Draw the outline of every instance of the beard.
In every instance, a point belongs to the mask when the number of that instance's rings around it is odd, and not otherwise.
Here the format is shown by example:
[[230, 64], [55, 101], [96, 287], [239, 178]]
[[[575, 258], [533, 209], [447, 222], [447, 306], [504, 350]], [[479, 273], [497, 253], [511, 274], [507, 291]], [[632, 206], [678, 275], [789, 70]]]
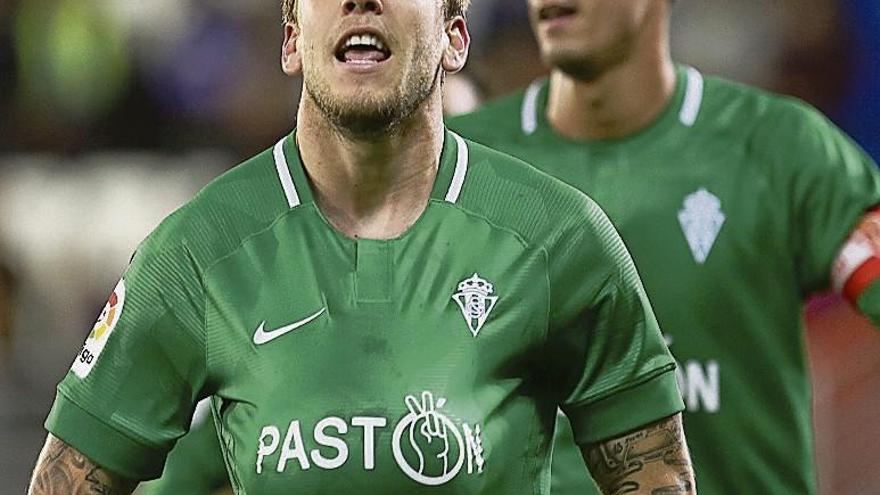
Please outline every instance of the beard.
[[307, 67], [318, 67], [318, 64], [303, 64], [304, 89], [322, 114], [335, 128], [352, 135], [364, 137], [383, 135], [392, 132], [411, 116], [437, 89], [443, 73], [440, 60], [441, 56], [425, 42], [429, 38], [420, 34], [414, 37], [418, 42], [414, 49], [411, 62], [397, 85], [379, 92], [362, 88], [355, 95], [345, 96], [338, 94], [319, 70], [307, 70]]

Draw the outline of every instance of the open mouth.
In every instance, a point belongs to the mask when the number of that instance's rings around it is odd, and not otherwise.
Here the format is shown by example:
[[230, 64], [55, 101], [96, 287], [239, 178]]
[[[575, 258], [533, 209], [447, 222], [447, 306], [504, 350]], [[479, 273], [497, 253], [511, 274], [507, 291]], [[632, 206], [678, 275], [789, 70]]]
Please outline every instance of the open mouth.
[[361, 32], [348, 35], [342, 38], [335, 53], [335, 57], [339, 62], [354, 64], [374, 64], [383, 62], [387, 60], [391, 57], [391, 52], [386, 43], [378, 34], [366, 32]]
[[539, 21], [547, 21], [559, 19], [573, 15], [577, 12], [574, 8], [563, 6], [549, 6], [539, 9]]

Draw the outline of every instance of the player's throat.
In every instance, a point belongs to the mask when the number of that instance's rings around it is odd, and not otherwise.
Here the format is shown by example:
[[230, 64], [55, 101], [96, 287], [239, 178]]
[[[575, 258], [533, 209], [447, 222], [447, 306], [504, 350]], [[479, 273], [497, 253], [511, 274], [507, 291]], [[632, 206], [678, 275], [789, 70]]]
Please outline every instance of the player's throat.
[[586, 82], [578, 80], [558, 70], [551, 75], [546, 114], [547, 120], [557, 133], [567, 138], [579, 141], [594, 141], [626, 138], [650, 126], [660, 117], [674, 95], [676, 88], [676, 72], [671, 60], [666, 60], [647, 70], [639, 64], [626, 65], [613, 70], [594, 81]]
[[312, 155], [318, 165], [307, 164], [305, 156], [307, 143], [302, 129], [298, 128], [282, 147], [286, 154], [295, 157], [290, 166], [292, 173], [302, 175], [301, 183], [308, 186], [300, 189], [299, 195], [309, 195], [328, 228], [349, 239], [382, 241], [397, 239], [404, 236], [419, 223], [432, 199], [445, 200], [458, 173], [459, 166], [467, 160], [466, 147], [458, 136], [447, 131], [444, 126], [441, 130], [436, 153], [432, 150], [434, 138], [427, 143], [420, 143], [421, 155], [415, 162], [396, 161], [393, 167], [376, 165], [364, 157], [360, 163], [348, 159], [359, 156], [346, 150], [342, 152], [347, 155], [342, 162], [334, 162], [323, 155]]
[[441, 120], [432, 118], [423, 111], [405, 126], [410, 130], [389, 133], [379, 138], [357, 139], [338, 132], [327, 133], [324, 125], [301, 125], [296, 132], [296, 141], [304, 170], [308, 177], [316, 205], [329, 224], [345, 236], [354, 239], [388, 240], [399, 237], [415, 224], [425, 211], [436, 181], [446, 133]]

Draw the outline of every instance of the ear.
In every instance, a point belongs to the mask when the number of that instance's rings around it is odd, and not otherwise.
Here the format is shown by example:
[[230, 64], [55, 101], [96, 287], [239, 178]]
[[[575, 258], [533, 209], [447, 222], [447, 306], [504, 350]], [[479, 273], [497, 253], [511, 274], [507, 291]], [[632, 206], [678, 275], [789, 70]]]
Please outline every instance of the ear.
[[302, 69], [301, 58], [299, 53], [297, 44], [299, 37], [299, 27], [289, 22], [284, 25], [284, 39], [282, 47], [281, 62], [281, 66], [284, 73], [290, 76], [294, 76], [300, 74]]
[[443, 69], [448, 73], [456, 73], [463, 69], [468, 57], [470, 42], [470, 38], [466, 22], [462, 16], [457, 16], [446, 22], [446, 34], [448, 42], [444, 51], [442, 62]]

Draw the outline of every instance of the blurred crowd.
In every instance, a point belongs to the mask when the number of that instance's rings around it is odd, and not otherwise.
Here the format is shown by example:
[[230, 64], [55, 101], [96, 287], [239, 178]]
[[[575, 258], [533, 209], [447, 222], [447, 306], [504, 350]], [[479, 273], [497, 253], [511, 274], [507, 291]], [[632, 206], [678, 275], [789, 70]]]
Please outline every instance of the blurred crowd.
[[[301, 81], [284, 77], [279, 68], [281, 37], [280, 2], [273, 0], [0, 0], [0, 487], [23, 487], [44, 435], [41, 425], [59, 380], [138, 242], [165, 216], [214, 175], [270, 145], [292, 127]], [[880, 0], [678, 0], [673, 21], [674, 58], [704, 71], [800, 97], [819, 107], [880, 161]], [[465, 74], [447, 83], [448, 112], [465, 111], [483, 100], [517, 89], [544, 73], [528, 24], [525, 0], [473, 0], [469, 19], [474, 48]], [[836, 461], [835, 428], [861, 390], [879, 384], [878, 339], [867, 330], [844, 328], [840, 334], [821, 334], [823, 346], [874, 356], [869, 359], [838, 352], [825, 355], [816, 345], [817, 419], [830, 432], [820, 437], [821, 483], [826, 493], [880, 493], [876, 465]], [[833, 301], [818, 306], [813, 319], [830, 329], [850, 325], [850, 316]], [[839, 360], [848, 366], [845, 375], [834, 369]]]
[[[104, 148], [166, 149], [177, 150], [201, 146], [224, 147], [243, 157], [266, 146], [283, 129], [290, 127], [299, 85], [281, 75], [278, 64], [281, 37], [279, 1], [271, 0], [153, 0], [145, 3], [126, 0], [3, 0], [0, 4], [0, 98], [3, 131], [0, 135], [0, 150], [73, 153]], [[832, 115], [876, 153], [880, 149], [868, 126], [880, 116], [878, 108], [880, 7], [875, 0], [679, 0], [673, 25], [676, 57], [710, 72], [805, 98]], [[545, 70], [537, 60], [523, 0], [475, 0], [470, 15], [474, 47], [468, 74], [488, 98], [520, 87]]]

